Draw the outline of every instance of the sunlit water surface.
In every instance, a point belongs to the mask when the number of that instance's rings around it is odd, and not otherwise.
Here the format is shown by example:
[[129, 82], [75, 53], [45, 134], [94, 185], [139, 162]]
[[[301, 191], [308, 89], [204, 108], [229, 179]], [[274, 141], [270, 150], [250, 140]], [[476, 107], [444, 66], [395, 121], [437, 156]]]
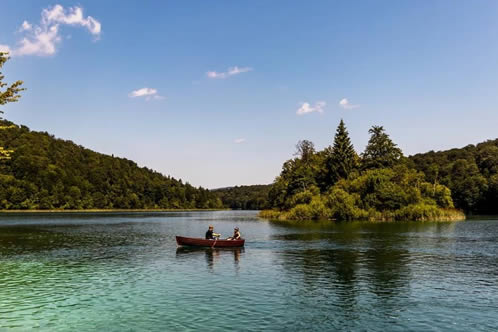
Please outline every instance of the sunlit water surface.
[[[492, 331], [498, 329], [498, 220], [493, 218], [451, 223], [345, 223], [330, 225], [313, 224], [299, 227], [271, 223], [257, 218], [257, 212], [224, 211], [218, 212], [0, 215], [0, 330], [9, 329], [22, 331], [34, 328], [44, 331], [162, 331], [271, 330], [302, 331], [306, 330], [433, 331]], [[177, 249], [174, 235], [202, 236], [210, 223], [225, 236], [230, 235], [234, 226], [239, 226], [247, 242], [244, 249]]]

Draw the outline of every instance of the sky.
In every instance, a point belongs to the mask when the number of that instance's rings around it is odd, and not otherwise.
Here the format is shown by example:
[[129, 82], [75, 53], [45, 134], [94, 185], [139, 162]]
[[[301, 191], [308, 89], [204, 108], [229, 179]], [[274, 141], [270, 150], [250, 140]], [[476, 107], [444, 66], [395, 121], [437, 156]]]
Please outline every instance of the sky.
[[369, 140], [368, 128], [381, 124], [406, 155], [453, 148], [497, 138], [498, 118], [498, 1], [367, 1], [39, 1], [2, 0], [0, 11], [0, 51], [10, 51], [11, 57], [2, 70], [8, 82], [23, 80], [26, 88], [19, 102], [2, 106], [4, 118], [38, 131], [44, 131], [99, 152], [133, 160], [141, 165], [205, 188], [271, 183], [280, 172], [283, 162], [292, 157], [298, 140], [309, 139], [319, 151], [331, 144], [340, 118], [344, 120], [355, 148], [360, 154]]

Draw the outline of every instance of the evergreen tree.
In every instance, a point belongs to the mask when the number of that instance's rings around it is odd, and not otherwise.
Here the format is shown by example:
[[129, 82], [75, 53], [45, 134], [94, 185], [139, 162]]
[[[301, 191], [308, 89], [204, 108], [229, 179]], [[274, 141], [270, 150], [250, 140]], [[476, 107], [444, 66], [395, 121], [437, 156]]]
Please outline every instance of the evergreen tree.
[[381, 126], [373, 126], [369, 131], [371, 136], [364, 152], [362, 155], [362, 168], [367, 169], [391, 167], [397, 163], [403, 156], [401, 149], [390, 139], [389, 135], [385, 133], [385, 129]]
[[343, 120], [341, 119], [340, 123], [337, 128], [331, 153], [329, 155], [327, 162], [327, 171], [329, 175], [330, 186], [338, 180], [342, 178], [347, 178], [351, 171], [357, 167], [358, 163], [358, 156], [352, 144], [347, 130]]

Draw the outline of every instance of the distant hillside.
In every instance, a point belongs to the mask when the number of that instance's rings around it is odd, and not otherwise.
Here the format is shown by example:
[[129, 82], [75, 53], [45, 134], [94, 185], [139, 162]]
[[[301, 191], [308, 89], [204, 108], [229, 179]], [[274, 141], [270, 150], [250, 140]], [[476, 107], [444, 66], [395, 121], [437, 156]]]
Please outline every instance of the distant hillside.
[[271, 188], [271, 185], [250, 185], [248, 186], [237, 186], [212, 190], [212, 192], [220, 198], [224, 206], [232, 209], [255, 210], [265, 209], [269, 208], [268, 194]]
[[135, 162], [122, 158], [116, 158], [89, 150], [72, 142], [55, 138], [47, 133], [30, 131], [26, 126], [19, 126], [7, 121], [0, 121], [0, 145], [2, 149], [0, 157], [0, 209], [140, 209], [159, 208], [168, 209], [197, 208], [222, 208], [222, 203], [218, 197], [206, 189], [194, 187], [181, 181], [146, 168], [138, 167]]
[[426, 180], [432, 183], [440, 183], [450, 188], [455, 206], [468, 212], [478, 214], [498, 214], [498, 139], [480, 143], [476, 145], [469, 145], [465, 147], [436, 152], [432, 151], [426, 153], [413, 155], [409, 157], [409, 161], [414, 168], [425, 173]]

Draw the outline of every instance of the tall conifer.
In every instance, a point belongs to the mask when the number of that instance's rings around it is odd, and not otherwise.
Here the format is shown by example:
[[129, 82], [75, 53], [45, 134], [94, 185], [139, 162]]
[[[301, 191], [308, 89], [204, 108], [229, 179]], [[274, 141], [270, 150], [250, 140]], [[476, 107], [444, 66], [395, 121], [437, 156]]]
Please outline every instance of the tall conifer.
[[389, 135], [385, 133], [385, 129], [381, 126], [373, 126], [369, 131], [371, 136], [363, 154], [362, 155], [362, 168], [366, 169], [387, 167], [391, 167], [399, 161], [403, 155], [401, 149], [390, 139]]
[[337, 128], [331, 153], [327, 165], [331, 185], [341, 178], [347, 178], [350, 173], [358, 166], [358, 156], [354, 149], [354, 148], [343, 120], [341, 120]]

